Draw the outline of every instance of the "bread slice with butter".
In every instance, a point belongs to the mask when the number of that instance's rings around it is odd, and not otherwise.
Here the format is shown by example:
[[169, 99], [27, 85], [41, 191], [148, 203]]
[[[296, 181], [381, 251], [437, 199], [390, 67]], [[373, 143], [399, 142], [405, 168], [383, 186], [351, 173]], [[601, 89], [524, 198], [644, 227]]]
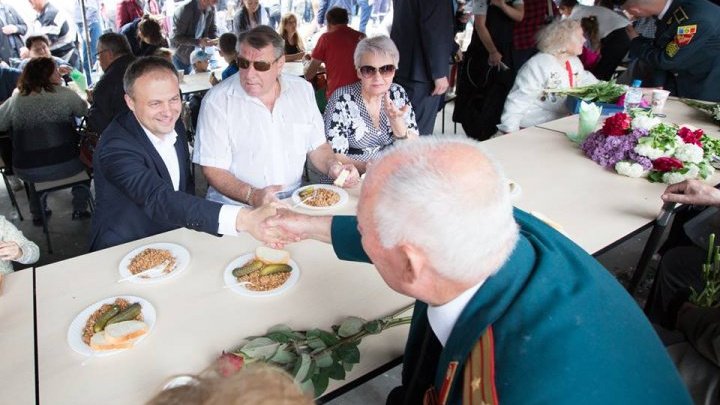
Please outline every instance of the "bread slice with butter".
[[90, 344], [91, 349], [95, 351], [103, 351], [125, 349], [132, 347], [133, 343], [132, 341], [116, 342], [108, 342], [105, 332], [100, 332], [96, 333], [91, 337]]
[[339, 187], [343, 187], [346, 181], [350, 174], [350, 171], [344, 168], [335, 180], [333, 184]]
[[106, 340], [110, 343], [119, 343], [131, 341], [131, 342], [144, 335], [148, 332], [148, 325], [144, 322], [136, 320], [130, 320], [107, 325], [104, 331]]
[[290, 255], [288, 251], [269, 248], [264, 246], [261, 246], [256, 249], [255, 254], [255, 258], [267, 264], [287, 264], [290, 259]]

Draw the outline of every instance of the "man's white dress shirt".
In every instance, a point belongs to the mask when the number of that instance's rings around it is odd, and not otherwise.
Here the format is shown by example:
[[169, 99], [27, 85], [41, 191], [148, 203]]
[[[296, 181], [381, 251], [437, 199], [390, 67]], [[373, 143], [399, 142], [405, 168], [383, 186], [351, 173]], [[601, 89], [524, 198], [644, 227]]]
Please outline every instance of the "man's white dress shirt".
[[[292, 191], [300, 185], [307, 154], [325, 143], [324, 126], [311, 85], [302, 78], [280, 75], [280, 94], [271, 112], [258, 98], [247, 95], [241, 85], [238, 73], [221, 82], [208, 92], [204, 98], [199, 115], [193, 160], [196, 164], [227, 170], [238, 179], [256, 188], [264, 188], [271, 185], [281, 185], [284, 191]], [[244, 204], [223, 195], [211, 186], [207, 193], [207, 199], [230, 204]]]
[[429, 305], [427, 311], [428, 320], [433, 331], [444, 348], [450, 335], [460, 315], [475, 294], [485, 281], [483, 281], [465, 291], [455, 298], [447, 303], [439, 306], [433, 306]]

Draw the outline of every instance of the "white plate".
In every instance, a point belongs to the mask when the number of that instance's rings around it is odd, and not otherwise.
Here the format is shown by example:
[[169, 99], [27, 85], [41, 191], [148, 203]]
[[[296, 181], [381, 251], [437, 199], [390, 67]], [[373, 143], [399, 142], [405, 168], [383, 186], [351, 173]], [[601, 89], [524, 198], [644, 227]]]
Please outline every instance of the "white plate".
[[147, 301], [141, 298], [134, 296], [116, 296], [104, 299], [91, 305], [78, 314], [69, 326], [67, 337], [68, 343], [73, 350], [81, 354], [88, 356], [106, 356], [120, 352], [129, 349], [123, 349], [103, 351], [95, 351], [82, 341], [82, 336], [83, 330], [88, 319], [92, 314], [104, 304], [113, 304], [117, 298], [122, 298], [131, 303], [141, 303], [144, 322], [148, 325], [148, 332], [144, 335], [140, 336], [135, 342], [136, 344], [145, 338], [153, 329], [156, 319], [156, 312], [153, 306]]
[[[294, 191], [291, 197], [293, 205], [297, 205], [306, 209], [315, 210], [322, 210], [333, 209], [341, 207], [345, 205], [349, 200], [349, 196], [347, 192], [343, 189], [333, 185], [321, 184], [313, 184], [311, 185], [305, 186], [298, 189]], [[301, 203], [302, 199], [299, 194], [304, 190], [309, 188], [320, 188], [330, 190], [335, 192], [340, 195], [340, 200], [335, 204], [331, 206], [323, 207], [316, 207], [308, 205]]]
[[292, 268], [290, 276], [283, 285], [275, 289], [267, 291], [253, 291], [246, 288], [242, 285], [232, 285], [238, 283], [237, 278], [231, 274], [235, 268], [240, 267], [256, 257], [254, 253], [248, 253], [237, 258], [228, 264], [224, 272], [224, 283], [229, 289], [238, 294], [251, 297], [259, 297], [276, 296], [281, 294], [293, 286], [298, 280], [300, 276], [300, 270], [296, 263], [291, 259], [288, 263]]
[[129, 282], [134, 283], [148, 284], [155, 283], [172, 278], [176, 276], [187, 268], [190, 261], [190, 254], [187, 249], [180, 245], [172, 243], [153, 243], [136, 248], [124, 256], [118, 267], [121, 278], [127, 278], [133, 276], [128, 267], [132, 259], [145, 249], [151, 248], [168, 250], [176, 258], [176, 265], [174, 270], [169, 273], [165, 273], [155, 277], [149, 278], [141, 276], [133, 277], [128, 279]]

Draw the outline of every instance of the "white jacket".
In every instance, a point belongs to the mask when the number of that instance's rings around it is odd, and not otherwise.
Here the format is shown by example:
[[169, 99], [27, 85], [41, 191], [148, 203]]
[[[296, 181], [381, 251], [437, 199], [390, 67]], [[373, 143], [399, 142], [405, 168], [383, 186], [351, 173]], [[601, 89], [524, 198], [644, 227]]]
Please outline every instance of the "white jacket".
[[[519, 71], [512, 88], [506, 100], [498, 129], [504, 132], [513, 132], [525, 127], [529, 127], [563, 117], [569, 113], [568, 109], [565, 103], [566, 97], [553, 95], [546, 96], [544, 89], [570, 88], [570, 82], [568, 72], [563, 64], [554, 56], [544, 53], [538, 53], [526, 62]], [[573, 87], [583, 86], [593, 84], [598, 81], [590, 72], [585, 71], [580, 60], [576, 56], [569, 59], [573, 76]]]
[[[4, 216], [0, 215], [0, 241], [8, 241], [16, 242], [19, 246], [23, 254], [17, 261], [18, 263], [25, 264], [30, 264], [36, 262], [39, 257], [39, 248], [35, 243], [29, 240], [10, 222], [6, 220]], [[11, 273], [13, 270], [12, 263], [7, 260], [0, 260], [0, 274], [4, 274]]]

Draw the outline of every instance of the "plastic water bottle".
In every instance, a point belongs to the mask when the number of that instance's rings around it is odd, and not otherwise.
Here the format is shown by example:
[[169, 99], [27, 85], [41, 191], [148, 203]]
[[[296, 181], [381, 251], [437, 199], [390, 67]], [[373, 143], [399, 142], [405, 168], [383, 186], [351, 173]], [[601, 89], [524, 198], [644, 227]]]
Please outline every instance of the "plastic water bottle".
[[628, 112], [633, 109], [640, 107], [643, 95], [641, 87], [642, 81], [640, 80], [633, 80], [631, 87], [627, 91], [625, 95], [624, 108], [625, 106], [625, 112]]
[[70, 79], [71, 77], [72, 81], [76, 83], [79, 89], [83, 91], [83, 92], [87, 90], [87, 81], [85, 75], [77, 69], [73, 69], [70, 74]]

